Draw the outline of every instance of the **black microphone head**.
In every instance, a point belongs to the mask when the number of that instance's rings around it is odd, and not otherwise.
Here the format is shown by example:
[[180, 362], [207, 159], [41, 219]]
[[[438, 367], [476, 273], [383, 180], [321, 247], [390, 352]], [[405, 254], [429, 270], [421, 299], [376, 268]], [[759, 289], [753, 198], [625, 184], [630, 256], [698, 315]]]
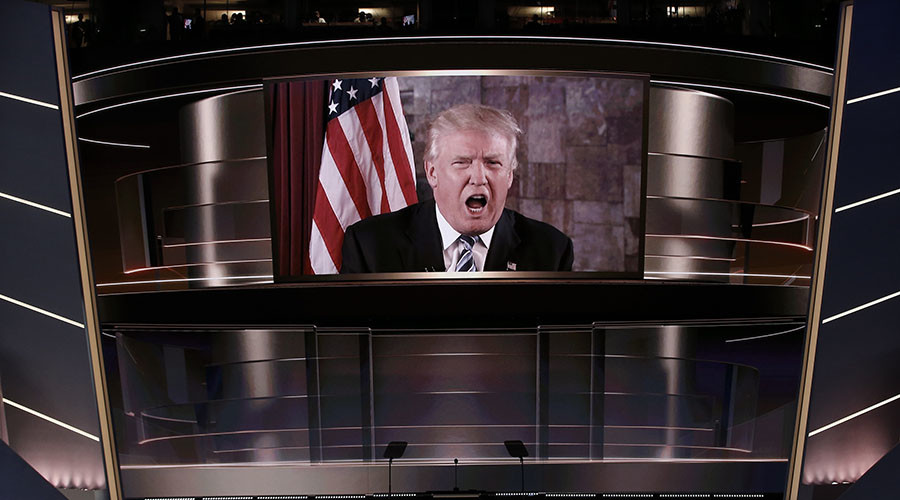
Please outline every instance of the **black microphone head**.
[[455, 465], [458, 464], [458, 458], [454, 458], [454, 463]]
[[521, 440], [508, 440], [503, 443], [511, 457], [520, 458], [529, 456], [527, 449], [524, 444]]
[[401, 441], [391, 441], [388, 445], [384, 453], [384, 458], [394, 459], [402, 457], [408, 444], [407, 442]]

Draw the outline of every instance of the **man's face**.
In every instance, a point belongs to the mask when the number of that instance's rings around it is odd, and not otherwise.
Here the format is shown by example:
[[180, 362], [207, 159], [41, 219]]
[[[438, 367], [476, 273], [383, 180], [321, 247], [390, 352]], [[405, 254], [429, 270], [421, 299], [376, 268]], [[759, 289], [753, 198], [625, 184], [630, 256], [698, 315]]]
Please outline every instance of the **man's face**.
[[504, 208], [508, 190], [513, 181], [512, 160], [514, 154], [509, 139], [501, 135], [479, 130], [465, 130], [448, 133], [437, 146], [438, 156], [434, 161], [425, 163], [426, 176], [433, 189], [435, 200], [442, 214], [453, 228], [460, 233], [474, 236], [484, 233], [496, 224]]

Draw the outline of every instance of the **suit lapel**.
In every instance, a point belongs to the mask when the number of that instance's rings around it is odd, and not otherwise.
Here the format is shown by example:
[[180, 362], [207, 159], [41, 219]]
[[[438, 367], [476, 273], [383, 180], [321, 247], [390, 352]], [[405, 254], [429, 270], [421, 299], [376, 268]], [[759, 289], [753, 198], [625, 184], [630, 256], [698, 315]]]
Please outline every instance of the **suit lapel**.
[[510, 261], [515, 255], [515, 250], [520, 243], [520, 239], [515, 230], [513, 213], [509, 210], [504, 209], [503, 214], [496, 225], [489, 250], [485, 262], [485, 271], [507, 271], [510, 263], [516, 264]]
[[403, 268], [414, 272], [429, 271], [445, 271], [444, 266], [441, 235], [437, 223], [434, 200], [420, 203], [418, 209], [413, 216], [407, 229], [406, 234], [409, 239], [410, 245], [402, 254]]

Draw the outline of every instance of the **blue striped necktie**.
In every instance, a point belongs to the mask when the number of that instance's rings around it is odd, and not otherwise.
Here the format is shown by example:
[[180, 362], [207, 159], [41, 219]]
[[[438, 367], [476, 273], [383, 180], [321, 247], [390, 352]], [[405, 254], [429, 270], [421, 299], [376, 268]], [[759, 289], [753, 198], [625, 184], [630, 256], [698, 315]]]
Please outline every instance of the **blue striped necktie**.
[[479, 238], [466, 235], [460, 235], [459, 240], [463, 247], [461, 254], [455, 268], [455, 272], [473, 272], [477, 271], [475, 266], [474, 255], [472, 250], [474, 245]]

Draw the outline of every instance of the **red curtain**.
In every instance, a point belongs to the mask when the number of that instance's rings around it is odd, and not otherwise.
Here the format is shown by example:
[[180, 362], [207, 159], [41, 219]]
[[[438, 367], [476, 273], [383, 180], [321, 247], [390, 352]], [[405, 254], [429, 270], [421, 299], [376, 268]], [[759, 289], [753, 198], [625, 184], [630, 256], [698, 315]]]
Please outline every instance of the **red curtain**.
[[276, 281], [303, 274], [311, 274], [308, 252], [315, 197], [324, 138], [326, 101], [328, 81], [307, 81], [303, 82], [282, 82], [267, 84], [266, 95], [269, 126], [270, 176], [270, 202], [272, 207], [273, 269]]

